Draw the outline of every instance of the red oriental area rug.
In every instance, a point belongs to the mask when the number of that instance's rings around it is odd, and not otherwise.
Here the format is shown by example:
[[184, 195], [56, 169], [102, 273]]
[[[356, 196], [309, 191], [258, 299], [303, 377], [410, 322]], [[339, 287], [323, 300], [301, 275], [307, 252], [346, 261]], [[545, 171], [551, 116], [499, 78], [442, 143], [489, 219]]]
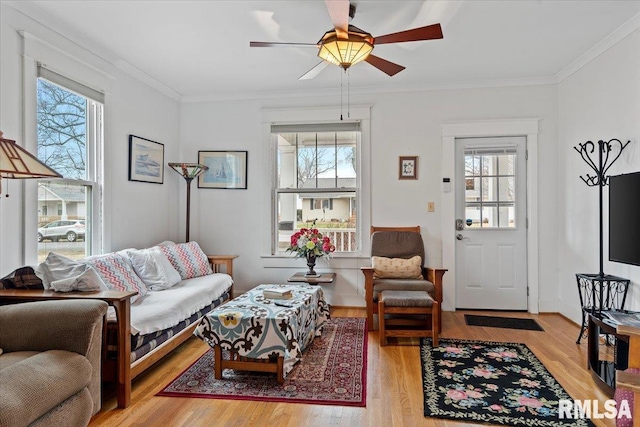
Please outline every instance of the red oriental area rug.
[[214, 364], [212, 348], [160, 392], [159, 396], [266, 401], [366, 407], [367, 330], [365, 318], [334, 318], [326, 323], [321, 336], [315, 338], [311, 345], [304, 351], [302, 359], [287, 376], [283, 385], [278, 385], [275, 374], [224, 369], [221, 381], [214, 378]]

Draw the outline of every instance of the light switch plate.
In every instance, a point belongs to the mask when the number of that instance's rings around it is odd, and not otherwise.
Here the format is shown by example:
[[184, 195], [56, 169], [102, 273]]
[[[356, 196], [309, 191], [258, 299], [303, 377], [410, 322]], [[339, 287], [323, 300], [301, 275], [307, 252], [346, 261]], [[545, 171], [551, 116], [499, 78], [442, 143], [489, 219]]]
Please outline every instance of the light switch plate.
[[428, 212], [434, 212], [435, 210], [435, 203], [431, 201], [429, 202], [428, 203]]

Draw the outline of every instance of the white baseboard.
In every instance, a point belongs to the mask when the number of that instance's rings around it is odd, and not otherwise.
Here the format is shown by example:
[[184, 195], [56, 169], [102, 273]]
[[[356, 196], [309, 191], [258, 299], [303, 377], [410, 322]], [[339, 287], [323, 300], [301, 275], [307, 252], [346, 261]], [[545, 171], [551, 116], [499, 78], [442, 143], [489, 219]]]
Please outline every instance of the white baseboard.
[[555, 299], [551, 300], [539, 300], [538, 303], [539, 312], [542, 313], [558, 313], [560, 305], [559, 304], [559, 300]]

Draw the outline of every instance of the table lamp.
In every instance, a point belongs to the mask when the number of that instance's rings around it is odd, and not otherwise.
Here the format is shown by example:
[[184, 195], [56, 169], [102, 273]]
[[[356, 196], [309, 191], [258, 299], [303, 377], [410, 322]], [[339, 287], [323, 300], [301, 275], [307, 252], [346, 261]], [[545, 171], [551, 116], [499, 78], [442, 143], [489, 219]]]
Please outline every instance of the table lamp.
[[0, 131], [0, 195], [2, 192], [1, 182], [2, 178], [13, 179], [50, 178], [63, 178], [60, 174], [46, 165], [22, 147], [17, 145], [15, 141], [3, 138], [3, 132]]

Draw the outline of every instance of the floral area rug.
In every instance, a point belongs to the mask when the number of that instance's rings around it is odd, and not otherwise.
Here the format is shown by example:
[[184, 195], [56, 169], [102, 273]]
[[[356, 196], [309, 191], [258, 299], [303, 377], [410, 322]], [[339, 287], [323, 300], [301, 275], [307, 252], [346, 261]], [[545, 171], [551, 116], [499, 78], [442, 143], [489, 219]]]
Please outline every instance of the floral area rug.
[[367, 333], [366, 318], [333, 318], [324, 325], [321, 336], [316, 337], [310, 346], [305, 349], [302, 359], [285, 378], [284, 384], [278, 385], [275, 374], [225, 369], [221, 380], [215, 379], [213, 366], [214, 362], [213, 349], [210, 350], [160, 392], [159, 396], [266, 401], [365, 407], [366, 403]]
[[422, 338], [421, 343], [421, 357], [424, 393], [424, 416], [452, 419], [469, 422], [478, 422], [512, 426], [593, 426], [587, 419], [560, 419], [558, 408], [560, 399], [572, 399], [525, 344], [444, 339], [440, 339], [438, 347], [432, 347], [431, 339]]

